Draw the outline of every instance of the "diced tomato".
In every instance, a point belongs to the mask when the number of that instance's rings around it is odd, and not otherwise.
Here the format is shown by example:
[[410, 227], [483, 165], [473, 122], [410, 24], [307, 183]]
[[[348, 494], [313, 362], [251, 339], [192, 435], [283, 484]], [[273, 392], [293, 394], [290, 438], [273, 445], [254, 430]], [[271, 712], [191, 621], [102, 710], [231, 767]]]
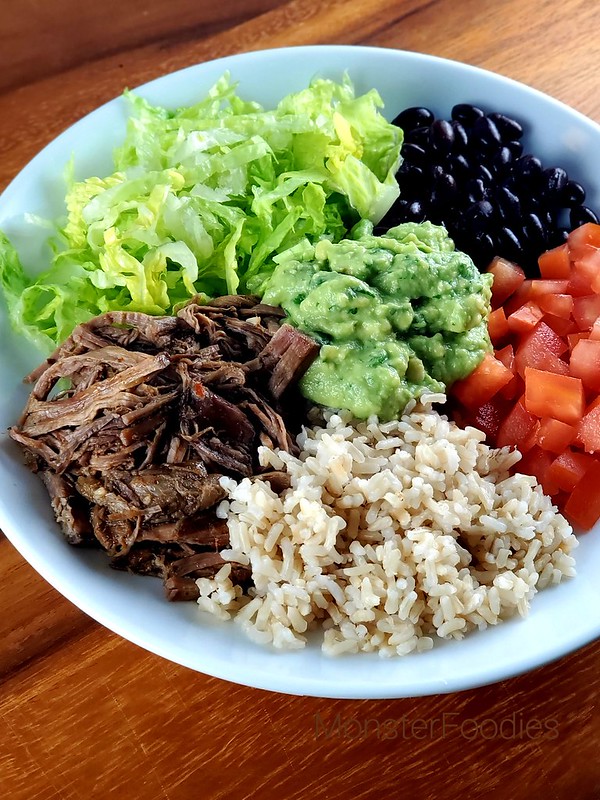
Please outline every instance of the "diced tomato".
[[593, 457], [584, 453], [574, 451], [570, 448], [566, 448], [553, 462], [548, 471], [548, 478], [563, 491], [571, 492], [584, 475], [586, 471], [593, 462]]
[[[600, 252], [595, 248], [587, 247], [578, 260], [573, 262], [571, 270], [571, 276], [568, 283], [568, 289], [572, 294], [576, 294], [573, 290], [574, 284], [580, 284], [582, 288], [577, 294], [594, 294], [598, 293], [600, 286], [599, 272], [600, 266]], [[587, 291], [583, 290], [587, 285]]]
[[574, 348], [578, 341], [582, 339], [586, 339], [590, 338], [590, 334], [587, 332], [576, 332], [567, 335], [567, 339], [569, 346], [571, 350]]
[[600, 225], [590, 222], [583, 225], [569, 233], [567, 242], [571, 260], [576, 261], [580, 253], [580, 249], [589, 246], [600, 248]]
[[583, 383], [586, 388], [600, 392], [600, 341], [594, 341], [590, 339], [581, 339], [574, 347], [571, 353], [569, 368], [572, 376], [581, 378]]
[[536, 443], [544, 450], [558, 454], [562, 453], [574, 440], [577, 434], [577, 428], [552, 418], [543, 418], [540, 423], [540, 427], [536, 434]]
[[574, 488], [564, 507], [564, 511], [569, 519], [584, 530], [591, 529], [600, 517], [600, 462], [594, 460]]
[[566, 243], [547, 251], [540, 256], [538, 260], [539, 267], [542, 278], [551, 280], [558, 279], [568, 279], [570, 276], [570, 262], [568, 245]]
[[525, 372], [525, 406], [528, 411], [538, 417], [549, 416], [572, 425], [577, 424], [581, 419], [585, 405], [585, 396], [582, 382], [579, 378], [526, 367]]
[[544, 319], [546, 323], [559, 337], [564, 338], [569, 334], [577, 331], [577, 324], [571, 319], [566, 319], [549, 314], [545, 314]]
[[597, 318], [592, 326], [589, 336], [590, 339], [594, 341], [600, 341], [600, 317]]
[[551, 280], [537, 279], [532, 281], [529, 289], [528, 300], [534, 300], [538, 302], [540, 298], [545, 296], [566, 293], [568, 289], [569, 280]]
[[525, 387], [523, 378], [517, 374], [507, 385], [500, 390], [499, 394], [506, 399], [510, 399], [513, 400], [518, 397], [522, 397], [524, 394]]
[[596, 320], [600, 315], [600, 295], [591, 294], [589, 295], [574, 298], [573, 316], [581, 331], [586, 330], [590, 330]]
[[519, 266], [503, 258], [495, 257], [487, 271], [494, 276], [492, 287], [492, 306], [496, 308], [503, 304], [516, 290], [525, 280], [525, 274]]
[[513, 370], [514, 360], [514, 347], [510, 344], [495, 352], [495, 356], [497, 360], [504, 364], [507, 369]]
[[532, 301], [528, 301], [508, 317], [507, 321], [509, 328], [513, 333], [520, 334], [526, 333], [530, 331], [540, 322], [544, 315], [544, 313], [537, 304]]
[[534, 416], [527, 411], [524, 405], [523, 397], [515, 403], [511, 410], [502, 422], [499, 429], [496, 442], [498, 447], [511, 446], [515, 446], [523, 453], [533, 445], [532, 436], [535, 436], [536, 425], [538, 422]]
[[538, 305], [544, 312], [560, 318], [569, 319], [573, 310], [574, 301], [572, 295], [561, 293], [549, 294], [538, 298]]
[[555, 333], [543, 320], [536, 327], [528, 336], [523, 339], [518, 349], [525, 353], [530, 348], [543, 348], [557, 356], [563, 355], [568, 349], [567, 345], [562, 338]]
[[[521, 378], [516, 374], [499, 392], [500, 396], [506, 399], [513, 399], [523, 393], [524, 385]], [[514, 351], [513, 346], [509, 344], [495, 353], [497, 359], [503, 363], [505, 367], [514, 373]]]
[[542, 486], [545, 493], [552, 495], [558, 491], [559, 487], [548, 478], [548, 473], [553, 461], [553, 455], [537, 446], [533, 446], [515, 466], [515, 472], [533, 475]]
[[518, 347], [515, 355], [514, 366], [515, 370], [523, 377], [525, 373], [525, 368], [529, 367], [559, 374], [568, 374], [568, 365], [558, 357], [567, 350], [567, 346], [562, 338], [555, 333], [543, 320], [522, 341]]
[[506, 316], [503, 308], [501, 307], [491, 312], [488, 318], [488, 329], [491, 341], [495, 345], [496, 345], [503, 341], [509, 334], [509, 328]]
[[493, 446], [495, 443], [500, 426], [510, 406], [510, 402], [498, 394], [489, 401], [478, 408], [469, 419], [469, 424], [485, 433], [488, 443]]
[[486, 353], [485, 357], [479, 365], [468, 377], [453, 384], [451, 393], [466, 407], [472, 409], [478, 408], [488, 401], [504, 386], [513, 378], [513, 373], [508, 369], [490, 353]]
[[576, 265], [572, 265], [571, 277], [568, 286], [568, 293], [572, 295], [575, 298], [588, 295], [593, 292], [591, 285], [591, 277], [587, 272], [577, 269], [576, 270]]
[[587, 453], [594, 453], [600, 450], [600, 404], [593, 403], [586, 411], [579, 425], [577, 435], [577, 441], [584, 449]]
[[531, 279], [527, 279], [520, 285], [514, 293], [503, 305], [507, 317], [509, 316], [523, 306], [529, 299], [531, 288], [533, 282]]

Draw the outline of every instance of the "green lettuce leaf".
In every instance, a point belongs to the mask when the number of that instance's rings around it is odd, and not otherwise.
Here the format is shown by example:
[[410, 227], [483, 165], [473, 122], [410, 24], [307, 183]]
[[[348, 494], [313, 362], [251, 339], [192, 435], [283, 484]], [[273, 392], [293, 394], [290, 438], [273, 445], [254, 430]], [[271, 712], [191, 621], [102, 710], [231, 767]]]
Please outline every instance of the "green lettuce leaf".
[[196, 105], [170, 112], [126, 91], [125, 97], [131, 110], [125, 141], [114, 153], [114, 174], [78, 181], [68, 180], [66, 214], [51, 242], [53, 260], [36, 278], [28, 278], [7, 238], [0, 238], [0, 282], [10, 307], [11, 319], [21, 332], [49, 346], [63, 340], [77, 323], [109, 309], [133, 310], [164, 315], [199, 292], [211, 296], [250, 290], [260, 293], [273, 268], [276, 254], [306, 239], [313, 243], [324, 236], [338, 242], [360, 218], [378, 222], [399, 195], [395, 175], [399, 165], [403, 133], [380, 115], [381, 99], [375, 90], [356, 98], [351, 81], [315, 80], [308, 88], [284, 98], [272, 111], [240, 98], [228, 75], [224, 75]]

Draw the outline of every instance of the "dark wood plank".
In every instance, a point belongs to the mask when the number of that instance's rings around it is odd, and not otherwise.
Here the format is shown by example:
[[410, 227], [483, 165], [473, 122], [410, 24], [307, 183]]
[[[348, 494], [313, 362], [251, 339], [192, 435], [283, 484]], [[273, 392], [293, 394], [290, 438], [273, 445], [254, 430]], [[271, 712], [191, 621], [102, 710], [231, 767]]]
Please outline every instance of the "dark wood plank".
[[187, 0], [170, 0], [167, 4], [161, 0], [105, 0], [101, 3], [82, 3], [75, 0], [54, 0], [50, 3], [37, 0], [2, 0], [0, 7], [0, 91], [30, 82], [106, 55], [157, 42], [164, 44], [204, 38], [224, 28], [230, 28], [279, 5], [285, 0], [222, 0], [218, 3], [194, 2]]

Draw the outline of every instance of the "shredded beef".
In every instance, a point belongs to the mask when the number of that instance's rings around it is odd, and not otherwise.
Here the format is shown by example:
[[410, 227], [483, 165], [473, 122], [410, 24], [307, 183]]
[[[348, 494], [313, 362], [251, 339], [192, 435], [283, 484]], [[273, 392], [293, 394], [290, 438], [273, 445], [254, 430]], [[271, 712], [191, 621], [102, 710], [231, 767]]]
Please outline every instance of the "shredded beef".
[[[152, 317], [139, 312], [109, 312], [78, 326], [61, 346], [26, 379], [35, 384], [20, 420], [8, 433], [22, 446], [29, 467], [40, 474], [50, 496], [54, 512], [69, 544], [102, 547], [111, 558], [111, 567], [162, 577], [169, 600], [197, 599], [196, 579], [214, 575], [225, 563], [219, 552], [230, 544], [226, 522], [216, 517], [216, 505], [226, 496], [219, 480], [225, 475], [237, 477], [263, 475], [277, 492], [289, 485], [287, 473], [265, 471], [258, 461], [258, 447], [262, 444], [294, 452], [294, 435], [303, 420], [303, 405], [295, 385], [318, 353], [318, 346], [306, 336], [281, 322], [285, 313], [250, 296], [226, 296], [205, 304], [192, 301], [172, 317]], [[246, 566], [232, 564], [232, 578], [247, 585], [251, 576]]]

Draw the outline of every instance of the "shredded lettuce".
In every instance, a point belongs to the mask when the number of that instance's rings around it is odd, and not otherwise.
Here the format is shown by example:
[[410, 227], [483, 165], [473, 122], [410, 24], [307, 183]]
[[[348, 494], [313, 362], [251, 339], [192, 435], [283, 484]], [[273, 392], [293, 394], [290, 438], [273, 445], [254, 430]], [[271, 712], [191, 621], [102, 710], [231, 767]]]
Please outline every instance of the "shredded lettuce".
[[33, 280], [26, 275], [7, 237], [0, 238], [0, 278], [14, 326], [46, 349], [65, 339], [77, 324], [109, 309], [137, 310], [152, 314], [168, 313], [195, 294], [218, 295], [248, 290], [260, 293], [274, 267], [273, 256], [305, 239], [313, 242], [324, 236], [338, 242], [361, 217], [377, 223], [399, 195], [395, 175], [399, 166], [402, 132], [379, 113], [383, 103], [375, 89], [357, 98], [350, 81], [315, 80], [308, 88], [284, 98], [273, 111], [239, 97], [228, 75], [223, 76], [198, 104], [171, 112], [129, 92], [124, 93], [131, 110], [125, 142], [114, 152], [114, 174], [69, 183], [66, 198], [67, 217], [52, 240], [53, 262]]

